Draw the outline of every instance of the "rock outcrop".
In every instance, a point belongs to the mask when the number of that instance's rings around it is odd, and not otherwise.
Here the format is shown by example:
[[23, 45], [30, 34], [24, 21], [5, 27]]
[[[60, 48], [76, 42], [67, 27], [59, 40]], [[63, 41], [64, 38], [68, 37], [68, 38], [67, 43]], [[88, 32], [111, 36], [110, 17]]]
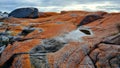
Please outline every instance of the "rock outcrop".
[[38, 16], [38, 9], [36, 8], [19, 8], [14, 10], [9, 14], [9, 17], [24, 18], [37, 18]]
[[120, 13], [115, 13], [99, 12], [95, 12], [75, 11], [62, 11], [61, 13], [57, 14], [54, 13], [49, 16], [49, 11], [47, 17], [47, 12], [45, 17], [44, 15], [39, 18], [34, 19], [20, 18], [13, 18], [5, 19], [2, 23], [0, 29], [0, 68], [119, 68], [120, 66], [120, 17]]
[[3, 18], [8, 18], [8, 13], [6, 12], [2, 13], [0, 10], [0, 20], [5, 19]]
[[52, 16], [57, 15], [61, 14], [60, 13], [52, 12], [39, 12], [39, 18], [43, 18]]

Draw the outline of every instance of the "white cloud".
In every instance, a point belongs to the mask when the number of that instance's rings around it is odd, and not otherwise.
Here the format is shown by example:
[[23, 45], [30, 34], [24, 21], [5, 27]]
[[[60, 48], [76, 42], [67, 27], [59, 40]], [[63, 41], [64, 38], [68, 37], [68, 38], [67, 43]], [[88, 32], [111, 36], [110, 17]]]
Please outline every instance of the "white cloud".
[[[46, 9], [43, 11], [57, 11], [58, 12], [64, 10], [68, 10], [66, 11], [71, 10], [80, 10], [93, 11], [106, 11], [106, 7], [113, 6], [113, 4], [109, 2], [106, 2], [102, 3], [95, 3], [89, 4], [91, 3], [87, 4], [79, 4], [75, 3], [70, 5], [64, 6], [55, 6], [41, 7], [37, 7], [40, 9]], [[115, 11], [115, 12], [119, 10], [111, 10], [108, 12]]]
[[[77, 3], [72, 3], [68, 5], [64, 6], [56, 6], [58, 5], [54, 6], [49, 6], [41, 7], [35, 6], [41, 10], [39, 11], [54, 11], [59, 12], [65, 10], [65, 11], [72, 10], [79, 10], [92, 11], [101, 11], [114, 12], [120, 12], [120, 8], [116, 3], [116, 5], [108, 1], [104, 1], [106, 2], [102, 2], [100, 3], [96, 2], [84, 4], [80, 4], [76, 2]], [[119, 9], [114, 9], [117, 8]]]
[[120, 8], [119, 3], [120, 1], [118, 0], [101, 0], [103, 1], [94, 0], [90, 1], [92, 0], [68, 0], [70, 1], [62, 0], [13, 0], [15, 1], [10, 0], [6, 0], [2, 1], [2, 0], [0, 2], [0, 6], [1, 6], [0, 10], [4, 10], [9, 12], [17, 8], [24, 7], [35, 7], [39, 9], [41, 11], [54, 11], [58, 12], [64, 10], [68, 10], [66, 11], [71, 10], [78, 10], [93, 11], [100, 11], [115, 12], [120, 12]]

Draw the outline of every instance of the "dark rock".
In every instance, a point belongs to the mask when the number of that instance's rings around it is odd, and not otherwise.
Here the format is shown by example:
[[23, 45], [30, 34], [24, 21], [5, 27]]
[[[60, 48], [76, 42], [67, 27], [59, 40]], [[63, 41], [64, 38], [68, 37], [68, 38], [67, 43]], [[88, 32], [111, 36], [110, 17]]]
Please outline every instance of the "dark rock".
[[116, 35], [105, 38], [102, 42], [108, 44], [113, 44], [120, 45], [120, 33], [116, 34]]
[[62, 48], [66, 43], [59, 41], [55, 39], [46, 39], [48, 40], [43, 40], [43, 44], [42, 45], [45, 49], [46, 51], [51, 52], [55, 52]]
[[21, 41], [23, 39], [18, 36], [8, 36], [9, 40], [9, 44], [12, 44], [16, 41]]
[[16, 41], [21, 41], [23, 39], [19, 36], [12, 36], [7, 32], [4, 32], [0, 33], [0, 46], [5, 46], [3, 45], [7, 46], [8, 44], [12, 44]]
[[38, 9], [36, 8], [19, 8], [15, 10], [10, 13], [9, 16], [10, 17], [23, 18], [37, 18], [38, 16]]
[[9, 42], [9, 38], [5, 36], [0, 36], [0, 46], [3, 46], [8, 44]]
[[31, 53], [35, 53], [40, 52], [41, 53], [46, 52], [44, 53], [49, 52], [47, 53], [51, 52], [55, 52], [62, 48], [62, 46], [63, 48], [66, 43], [60, 41], [55, 39], [46, 39], [41, 42], [43, 43], [39, 45], [34, 48], [29, 52]]
[[43, 46], [39, 45], [35, 47], [29, 52], [32, 53], [36, 53], [42, 51], [40, 52], [45, 52], [45, 50]]
[[35, 28], [27, 27], [25, 27], [21, 33], [19, 35], [25, 36], [29, 34], [30, 33], [35, 30]]
[[87, 24], [96, 20], [102, 18], [101, 16], [97, 15], [87, 15], [80, 23], [78, 26], [81, 26]]
[[32, 66], [36, 68], [49, 68], [48, 59], [46, 58], [46, 54], [51, 52], [55, 52], [62, 48], [62, 47], [66, 44], [55, 39], [46, 39], [41, 42], [43, 43], [35, 47], [29, 52], [30, 54], [30, 58]]

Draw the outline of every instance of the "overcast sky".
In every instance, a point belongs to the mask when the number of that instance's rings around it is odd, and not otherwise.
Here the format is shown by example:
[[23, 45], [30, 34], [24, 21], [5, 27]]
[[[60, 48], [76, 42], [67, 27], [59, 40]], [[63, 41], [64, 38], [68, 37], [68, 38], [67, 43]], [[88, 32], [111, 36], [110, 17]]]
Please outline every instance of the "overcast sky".
[[120, 0], [0, 0], [0, 11], [5, 11], [10, 12], [15, 9], [17, 8], [26, 7], [35, 7], [39, 9], [39, 11], [54, 11], [58, 12], [64, 10], [80, 10], [95, 11], [100, 11], [115, 12], [120, 12], [120, 7], [119, 3], [120, 5]]

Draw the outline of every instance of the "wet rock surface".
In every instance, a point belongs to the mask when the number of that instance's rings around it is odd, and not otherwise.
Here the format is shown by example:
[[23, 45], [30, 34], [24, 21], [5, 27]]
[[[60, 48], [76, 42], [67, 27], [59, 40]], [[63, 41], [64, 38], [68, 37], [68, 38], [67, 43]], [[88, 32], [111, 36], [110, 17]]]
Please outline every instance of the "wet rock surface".
[[120, 14], [113, 13], [99, 12], [95, 12], [75, 11], [62, 11], [61, 13], [47, 12], [45, 12], [39, 13], [39, 18], [34, 19], [20, 18], [12, 18], [6, 19], [1, 22], [0, 23], [0, 68], [119, 68], [120, 66], [120, 26], [119, 28], [120, 22]]

